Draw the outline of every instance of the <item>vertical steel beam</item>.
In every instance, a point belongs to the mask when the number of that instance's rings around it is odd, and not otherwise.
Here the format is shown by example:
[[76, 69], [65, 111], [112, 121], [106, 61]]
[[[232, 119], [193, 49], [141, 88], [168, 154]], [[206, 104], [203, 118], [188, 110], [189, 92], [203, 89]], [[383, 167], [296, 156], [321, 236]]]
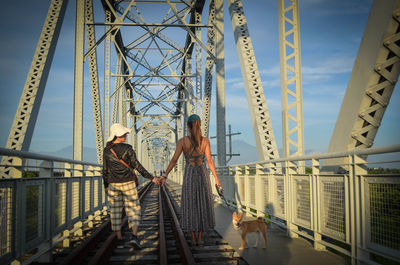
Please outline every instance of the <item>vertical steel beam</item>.
[[[364, 33], [345, 95], [342, 104], [340, 111], [328, 149], [328, 152], [337, 152], [356, 149], [368, 148], [372, 146], [376, 134], [380, 126], [385, 111], [388, 105], [394, 88], [397, 82], [400, 71], [400, 48], [398, 40], [400, 39], [400, 0], [395, 0], [381, 1], [375, 0], [372, 5], [366, 28]], [[330, 170], [338, 170], [337, 165], [344, 163], [343, 159], [333, 159], [325, 162], [324, 166], [330, 166]], [[325, 167], [324, 170], [329, 170]]]
[[[202, 76], [202, 48], [200, 44], [196, 43], [196, 51], [195, 55], [196, 63], [195, 92], [196, 104], [195, 109], [195, 113], [202, 115], [202, 105], [201, 107], [202, 92], [201, 87], [202, 89], [202, 84], [201, 80]], [[201, 24], [201, 17], [202, 17], [200, 12], [195, 11], [195, 23], [197, 24]], [[197, 39], [201, 41], [201, 28], [197, 27], [196, 26], [195, 31], [195, 32]]]
[[216, 0], [216, 17], [215, 21], [216, 45], [216, 110], [217, 144], [217, 156], [218, 166], [226, 166], [226, 137], [225, 106], [225, 77], [224, 54], [224, 4], [223, 0]]
[[[111, 47], [111, 34], [107, 34], [104, 44], [104, 85], [104, 119], [103, 117], [104, 123], [104, 139], [107, 139], [109, 135], [110, 123], [110, 112], [109, 114], [110, 108], [110, 79], [111, 71], [110, 73]], [[111, 13], [109, 10], [105, 10], [105, 22], [107, 23], [111, 23]], [[105, 31], [106, 33], [110, 29], [110, 25], [106, 25], [105, 27]]]
[[85, 4], [84, 0], [76, 0], [75, 40], [75, 50], [74, 83], [74, 94], [73, 137], [73, 160], [82, 160], [82, 147], [83, 121], [83, 77], [84, 71], [83, 67], [84, 51], [84, 34], [85, 14], [84, 12], [85, 8]]
[[[207, 52], [206, 59], [205, 70], [204, 93], [202, 115], [202, 131], [204, 136], [208, 137], [209, 133], [210, 107], [211, 103], [212, 87], [213, 69], [215, 61], [213, 57]], [[210, 25], [207, 32], [207, 48], [211, 54], [215, 53], [215, 0], [210, 0], [209, 7], [208, 25]]]
[[[179, 139], [183, 137], [182, 122], [183, 119], [181, 114], [174, 120], [176, 120], [176, 124], [175, 137], [176, 144], [178, 143]], [[183, 171], [183, 167], [184, 167], [183, 163], [183, 159], [182, 157], [178, 160], [177, 164], [176, 169], [177, 167], [177, 172], [176, 172], [178, 177], [179, 183], [182, 183]]]
[[114, 100], [113, 101], [113, 105], [112, 112], [111, 117], [112, 115], [111, 123], [116, 123], [118, 119], [118, 122], [122, 123], [122, 121], [121, 116], [119, 112], [120, 105], [120, 99], [122, 88], [120, 89], [121, 82], [122, 78], [120, 75], [122, 74], [121, 61], [122, 63], [122, 55], [118, 53], [117, 56], [116, 73], [114, 90], [115, 92], [113, 96]]
[[[6, 148], [10, 149], [27, 151], [29, 148], [40, 107], [52, 61], [61, 28], [68, 0], [52, 0], [42, 30], [33, 58], [17, 109], [6, 145]], [[0, 178], [6, 178], [10, 176], [12, 168], [6, 167], [1, 169], [0, 174]], [[14, 160], [21, 160], [8, 157], [3, 157], [2, 161], [2, 165], [9, 165], [16, 164]], [[17, 165], [21, 163], [17, 161]]]
[[[103, 140], [102, 120], [101, 113], [101, 108], [99, 91], [98, 72], [97, 61], [96, 48], [88, 55], [89, 61], [89, 68], [91, 85], [93, 114], [95, 134], [96, 138], [96, 142], [97, 158], [98, 163], [102, 163], [102, 154], [104, 145]], [[93, 0], [85, 0], [85, 7], [86, 27], [86, 31], [87, 49], [89, 50], [96, 45], [95, 35], [95, 31], [94, 26], [89, 24], [94, 22], [93, 9]]]
[[228, 0], [230, 13], [234, 35], [243, 78], [249, 109], [251, 119], [259, 158], [261, 160], [278, 159], [279, 155], [272, 127], [270, 118], [258, 69], [252, 44], [247, 26], [247, 24], [242, 5], [241, 0]]
[[186, 118], [190, 115], [194, 113], [195, 109], [195, 95], [193, 89], [192, 67], [192, 57], [189, 55], [187, 55], [184, 60], [186, 61], [186, 65], [185, 74], [187, 76], [185, 79], [185, 90], [186, 98], [185, 96], [186, 104], [186, 112], [185, 114]]
[[118, 119], [119, 123], [123, 124], [125, 126], [127, 125], [126, 116], [125, 100], [126, 96], [125, 95], [125, 89], [126, 88], [122, 87], [119, 92], [118, 97]]
[[300, 42], [300, 34], [298, 10], [298, 0], [278, 0], [279, 20], [280, 57], [281, 81], [282, 120], [283, 152], [284, 157], [295, 156], [300, 156], [304, 154], [303, 119], [302, 96], [301, 65]]

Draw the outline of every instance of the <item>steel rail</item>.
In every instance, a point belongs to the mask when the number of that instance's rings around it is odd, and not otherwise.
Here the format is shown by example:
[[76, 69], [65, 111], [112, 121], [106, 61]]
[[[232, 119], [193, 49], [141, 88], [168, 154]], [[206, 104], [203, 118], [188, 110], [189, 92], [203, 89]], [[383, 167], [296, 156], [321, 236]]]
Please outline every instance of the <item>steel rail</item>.
[[[98, 241], [105, 235], [111, 231], [111, 224], [110, 220], [108, 220], [103, 224], [88, 238], [81, 244], [76, 248], [65, 258], [58, 264], [62, 265], [73, 264], [75, 265], [83, 263], [85, 257], [87, 257], [91, 251], [95, 248]], [[112, 232], [102, 246], [96, 253], [92, 260], [90, 260], [89, 264], [105, 264], [108, 260], [113, 250], [116, 246], [117, 240], [116, 233]], [[141, 201], [151, 186], [152, 182], [150, 182], [141, 188], [138, 193], [139, 195], [139, 200]], [[123, 226], [127, 223], [127, 219], [125, 218], [122, 225]]]
[[166, 239], [165, 230], [164, 217], [164, 213], [162, 195], [161, 191], [162, 187], [160, 187], [159, 190], [159, 264], [162, 265], [167, 265], [168, 263], [167, 250]]
[[[108, 264], [107, 263], [111, 256], [113, 251], [115, 248], [117, 244], [117, 239], [116, 232], [112, 232], [105, 242], [101, 247], [96, 253], [93, 258], [89, 261], [88, 265]], [[153, 183], [151, 181], [143, 187], [139, 192], [139, 200], [141, 203], [144, 197], [152, 186]], [[122, 227], [126, 225], [127, 223], [127, 218], [125, 218], [123, 222]]]
[[82, 263], [82, 256], [85, 256], [89, 254], [91, 250], [95, 247], [96, 242], [102, 238], [105, 234], [109, 232], [111, 228], [109, 219], [107, 221], [98, 228], [86, 241], [81, 244], [70, 253], [66, 258], [62, 260], [59, 265], [75, 264], [79, 264]]
[[179, 223], [178, 219], [168, 194], [166, 190], [165, 186], [164, 184], [161, 188], [164, 194], [165, 200], [166, 203], [171, 217], [173, 226], [176, 233], [177, 240], [180, 245], [180, 250], [182, 254], [182, 263], [185, 264], [189, 265], [196, 264], [194, 257], [189, 247]]

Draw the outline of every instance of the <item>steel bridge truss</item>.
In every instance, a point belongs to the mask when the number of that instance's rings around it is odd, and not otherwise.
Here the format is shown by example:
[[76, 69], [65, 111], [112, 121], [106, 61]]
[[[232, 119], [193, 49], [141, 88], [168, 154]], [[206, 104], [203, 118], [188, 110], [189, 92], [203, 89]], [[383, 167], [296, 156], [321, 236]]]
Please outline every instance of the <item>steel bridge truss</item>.
[[[373, 145], [374, 140], [382, 121], [384, 114], [389, 102], [400, 73], [400, 0], [392, 0], [390, 1], [374, 1], [372, 5], [370, 15], [367, 24], [360, 46], [349, 82], [331, 140], [328, 148], [328, 152], [335, 152], [369, 148]], [[333, 159], [326, 162], [327, 170], [341, 170], [347, 162], [346, 159]]]
[[304, 155], [303, 122], [302, 97], [301, 67], [300, 52], [300, 35], [298, 9], [298, 0], [278, 0], [280, 49], [281, 67], [281, 90], [282, 112], [282, 125], [283, 147], [284, 157]]
[[[175, 140], [186, 134], [184, 125], [188, 115], [195, 112], [201, 115], [203, 134], [208, 136], [214, 63], [216, 71], [218, 154], [225, 150], [224, 138], [225, 118], [223, 42], [223, 0], [208, 0], [208, 16], [203, 16], [204, 0], [171, 1], [127, 1], [101, 0], [104, 11], [104, 22], [94, 22], [92, 0], [77, 0], [75, 51], [74, 140], [74, 159], [82, 159], [83, 65], [87, 59], [89, 66], [98, 161], [101, 162], [104, 141], [108, 136], [111, 123], [118, 122], [133, 128], [132, 143], [138, 149], [138, 136], [144, 127], [161, 126], [175, 135]], [[387, 2], [374, 1], [364, 36], [328, 151], [332, 152], [371, 147], [378, 130], [400, 72], [399, 54], [399, 16], [400, 0], [391, 0]], [[284, 156], [301, 155], [304, 151], [302, 114], [300, 55], [297, 0], [280, 0], [279, 5], [282, 83], [282, 99]], [[51, 63], [68, 0], [52, 0], [12, 126], [6, 148], [28, 151]], [[277, 159], [279, 155], [242, 4], [241, 0], [228, 0], [229, 9], [256, 142], [260, 160]], [[102, 42], [104, 46], [104, 88], [103, 117], [101, 116], [99, 78], [96, 50]], [[17, 159], [3, 157], [1, 172], [1, 177], [21, 177], [21, 172], [16, 168], [23, 163]], [[104, 26], [104, 33], [96, 40], [95, 26]], [[87, 49], [84, 53], [85, 34]]]
[[[56, 46], [64, 16], [68, 0], [53, 0], [50, 5], [46, 18], [35, 52], [22, 93], [6, 145], [6, 148], [10, 149], [28, 151], [31, 141], [46, 83]], [[2, 157], [2, 164], [7, 166], [0, 169], [0, 178], [15, 177], [21, 177], [21, 172], [10, 166], [18, 166], [22, 165], [22, 161], [16, 158]]]
[[[102, 0], [105, 13], [105, 23], [99, 23], [95, 22], [88, 25], [104, 26], [106, 33], [98, 40], [97, 45], [104, 40], [105, 65], [104, 72], [104, 138], [108, 138], [110, 123], [119, 122], [132, 127], [136, 135], [134, 143], [144, 127], [147, 131], [150, 127], [161, 126], [177, 135], [176, 122], [185, 122], [185, 117], [195, 112], [209, 118], [209, 97], [212, 83], [207, 82], [203, 92], [202, 81], [202, 54], [207, 53], [207, 60], [214, 64], [214, 50], [209, 43], [215, 42], [210, 38], [207, 45], [201, 41], [202, 29], [212, 28], [213, 18], [209, 19], [207, 24], [201, 24], [204, 1], [122, 1]], [[156, 149], [157, 143], [149, 138], [159, 139], [151, 134], [145, 133]], [[116, 60], [116, 68], [112, 65]], [[203, 105], [207, 107], [203, 112]], [[168, 36], [177, 36], [172, 39]], [[115, 52], [111, 51], [114, 46]]]

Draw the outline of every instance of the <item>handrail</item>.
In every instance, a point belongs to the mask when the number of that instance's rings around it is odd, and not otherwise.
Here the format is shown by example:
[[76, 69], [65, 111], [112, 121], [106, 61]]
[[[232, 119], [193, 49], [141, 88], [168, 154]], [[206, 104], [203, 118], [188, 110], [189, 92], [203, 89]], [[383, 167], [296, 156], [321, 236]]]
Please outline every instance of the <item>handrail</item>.
[[46, 160], [63, 162], [76, 164], [96, 166], [102, 166], [101, 164], [88, 162], [80, 161], [71, 159], [52, 156], [29, 152], [27, 151], [22, 151], [4, 148], [0, 147], [0, 155], [16, 157], [33, 159], [42, 160]]
[[217, 168], [227, 168], [235, 166], [244, 166], [265, 164], [272, 163], [277, 163], [291, 161], [302, 161], [314, 159], [327, 159], [343, 157], [351, 155], [363, 155], [378, 154], [387, 153], [400, 152], [400, 144], [394, 145], [364, 149], [358, 149], [342, 152], [336, 152], [321, 154], [297, 156], [287, 158], [283, 158], [270, 160], [266, 160], [255, 162], [245, 163], [226, 166], [220, 166]]
[[[0, 255], [0, 263], [8, 263], [12, 261], [20, 262], [19, 259], [23, 260], [22, 264], [27, 264], [48, 251], [57, 244], [61, 243], [65, 246], [69, 246], [71, 237], [75, 234], [82, 234], [86, 224], [92, 225], [94, 220], [103, 216], [107, 209], [101, 173], [101, 164], [82, 161], [4, 148], [0, 148], [0, 156], [14, 157], [29, 160], [40, 160], [44, 162], [33, 167], [40, 169], [35, 177], [20, 178], [22, 171], [28, 170], [31, 166], [24, 163], [17, 165], [0, 164], [0, 168], [8, 167], [17, 169], [16, 177], [0, 178], [0, 204], [2, 209], [0, 217], [2, 225], [9, 229], [0, 231], [2, 237]], [[24, 256], [33, 249], [39, 249], [36, 253], [28, 257]], [[79, 174], [72, 173], [78, 167]], [[64, 166], [60, 167], [63, 162]]]
[[[395, 167], [399, 168], [400, 144], [359, 150], [292, 157], [234, 165], [222, 167], [218, 167], [218, 176], [224, 189], [224, 195], [228, 205], [253, 216], [261, 216], [265, 219], [285, 229], [290, 237], [302, 236], [314, 242], [314, 248], [321, 250], [329, 247], [348, 256], [354, 261], [361, 261], [370, 264], [377, 264], [371, 253], [381, 258], [400, 262], [400, 250], [391, 242], [398, 234], [397, 223], [398, 215], [397, 206], [398, 191], [400, 187], [400, 175], [396, 169], [383, 169], [376, 174], [365, 167], [368, 163], [378, 166], [383, 164], [391, 163], [391, 168]], [[324, 159], [341, 158], [349, 157], [344, 170], [335, 173], [325, 172], [321, 163]], [[368, 162], [364, 160], [363, 155], [376, 155], [380, 161]], [[272, 163], [279, 163], [282, 170], [265, 172], [272, 166], [277, 167]], [[303, 163], [286, 163], [290, 162], [306, 161], [310, 165], [306, 174]], [[396, 157], [390, 160], [383, 155], [393, 153]], [[214, 189], [215, 200], [219, 200]]]

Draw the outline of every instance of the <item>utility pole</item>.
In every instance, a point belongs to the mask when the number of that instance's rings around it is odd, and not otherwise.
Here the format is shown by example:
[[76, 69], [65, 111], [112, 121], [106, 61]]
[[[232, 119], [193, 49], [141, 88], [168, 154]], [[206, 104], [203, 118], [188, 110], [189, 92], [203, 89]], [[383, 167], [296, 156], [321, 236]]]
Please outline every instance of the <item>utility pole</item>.
[[[227, 163], [231, 160], [233, 156], [240, 156], [240, 154], [238, 153], [232, 153], [232, 136], [236, 135], [240, 135], [242, 133], [240, 132], [232, 133], [231, 129], [231, 125], [228, 125], [228, 133], [224, 135], [226, 136], [224, 137], [228, 137], [229, 147], [229, 153], [226, 154], [227, 158], [226, 164]], [[212, 156], [213, 158], [217, 156], [217, 154], [212, 154]], [[216, 138], [216, 136], [213, 136], [209, 138], [212, 139]]]

